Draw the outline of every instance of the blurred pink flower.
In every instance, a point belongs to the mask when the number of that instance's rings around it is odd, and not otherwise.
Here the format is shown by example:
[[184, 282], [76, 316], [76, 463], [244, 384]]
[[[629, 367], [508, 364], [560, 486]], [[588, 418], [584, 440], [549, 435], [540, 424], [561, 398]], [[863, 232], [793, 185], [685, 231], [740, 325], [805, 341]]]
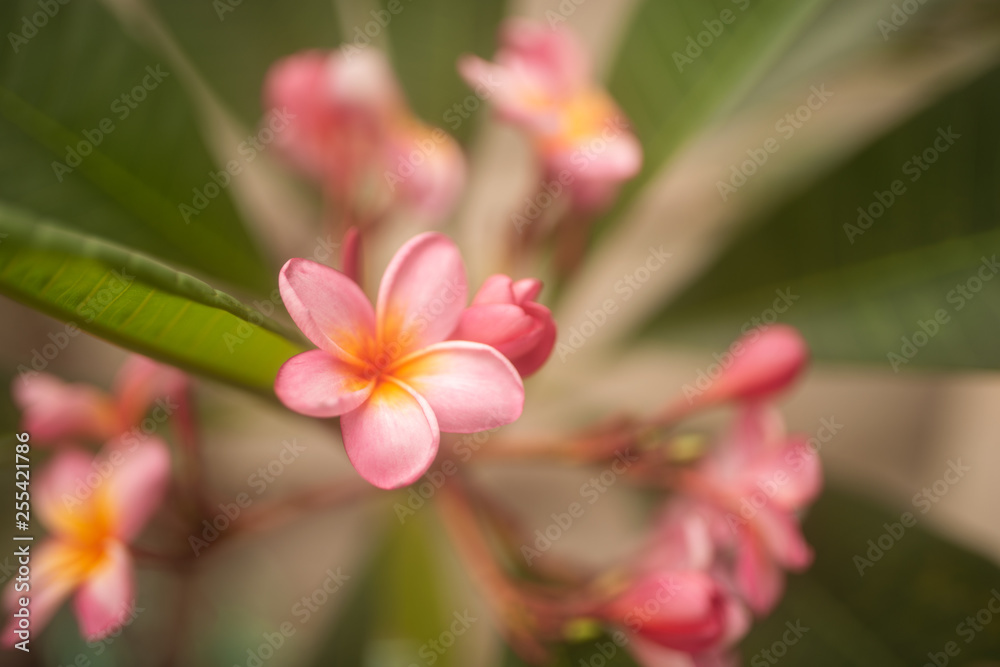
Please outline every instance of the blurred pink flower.
[[275, 133], [275, 142], [296, 167], [322, 185], [326, 194], [353, 214], [378, 215], [399, 201], [437, 221], [449, 213], [465, 182], [465, 161], [459, 146], [444, 130], [428, 127], [413, 116], [385, 56], [370, 49], [359, 53], [308, 51], [289, 56], [272, 65], [264, 85], [264, 104], [270, 114], [281, 113], [290, 120], [287, 128]]
[[[130, 615], [134, 601], [134, 567], [127, 543], [135, 538], [163, 500], [170, 472], [170, 455], [166, 444], [158, 438], [148, 437], [127, 448], [119, 441], [111, 441], [96, 458], [74, 448], [58, 452], [33, 485], [34, 510], [50, 534], [32, 556], [32, 578], [29, 592], [17, 591], [12, 580], [4, 593], [4, 605], [11, 611], [20, 608], [19, 598], [28, 597], [32, 632], [38, 632], [46, 625], [63, 601], [75, 591], [74, 607], [82, 634], [89, 642], [100, 639], [117, 629]], [[18, 639], [16, 617], [3, 632], [4, 645], [11, 647]]]
[[396, 488], [413, 482], [428, 469], [437, 452], [441, 431], [463, 433], [482, 431], [515, 421], [523, 410], [524, 394], [521, 378], [509, 361], [493, 348], [476, 342], [446, 341], [460, 320], [467, 297], [466, 274], [459, 250], [451, 240], [438, 233], [425, 233], [411, 239], [394, 255], [382, 279], [375, 309], [356, 283], [334, 269], [303, 259], [291, 259], [282, 269], [278, 285], [288, 311], [302, 332], [320, 348], [293, 357], [281, 367], [274, 386], [278, 397], [292, 410], [314, 417], [341, 417], [341, 428], [347, 455], [362, 477], [380, 488]]
[[500, 118], [524, 129], [531, 137], [548, 179], [558, 179], [567, 184], [578, 209], [593, 210], [605, 207], [616, 194], [620, 183], [638, 174], [642, 161], [642, 150], [623, 113], [606, 91], [596, 85], [589, 60], [579, 40], [567, 30], [553, 29], [522, 19], [510, 19], [501, 28], [499, 49], [492, 64], [474, 56], [465, 56], [459, 62], [459, 71], [468, 84], [488, 91]]
[[731, 646], [744, 635], [749, 626], [749, 616], [737, 597], [716, 575], [714, 545], [707, 526], [699, 515], [688, 512], [685, 503], [673, 503], [668, 508], [651, 543], [643, 553], [630, 584], [600, 608], [599, 615], [605, 621], [624, 628], [628, 637], [630, 650], [640, 663], [648, 667], [664, 665], [727, 665]]
[[45, 373], [25, 375], [14, 381], [12, 392], [14, 400], [22, 412], [22, 429], [30, 433], [34, 441], [43, 444], [51, 444], [66, 440], [108, 441], [127, 432], [141, 422], [149, 409], [157, 399], [169, 400], [180, 395], [186, 390], [188, 379], [184, 373], [172, 367], [160, 364], [140, 355], [131, 355], [118, 371], [112, 395], [88, 384], [66, 382], [55, 376]]
[[685, 479], [684, 487], [713, 508], [706, 510], [712, 518], [715, 536], [719, 543], [732, 546], [736, 555], [735, 574], [736, 585], [752, 610], [761, 614], [769, 612], [780, 598], [784, 583], [783, 569], [801, 571], [812, 562], [812, 551], [803, 538], [796, 514], [816, 498], [822, 486], [821, 460], [808, 446], [804, 438], [786, 436], [780, 414], [768, 405], [751, 404], [744, 407], [730, 433]]
[[549, 309], [534, 301], [542, 288], [542, 283], [535, 279], [523, 279], [516, 282], [506, 275], [493, 275], [487, 279], [474, 298], [470, 306], [463, 312], [457, 328], [450, 338], [482, 343], [492, 346], [506, 356], [523, 377], [529, 376], [541, 368], [550, 356], [556, 340], [556, 326]]
[[784, 390], [799, 377], [809, 362], [809, 351], [805, 340], [795, 328], [779, 324], [751, 330], [732, 345], [728, 353], [732, 360], [722, 373], [695, 401], [698, 407], [730, 401], [748, 401], [766, 398]]

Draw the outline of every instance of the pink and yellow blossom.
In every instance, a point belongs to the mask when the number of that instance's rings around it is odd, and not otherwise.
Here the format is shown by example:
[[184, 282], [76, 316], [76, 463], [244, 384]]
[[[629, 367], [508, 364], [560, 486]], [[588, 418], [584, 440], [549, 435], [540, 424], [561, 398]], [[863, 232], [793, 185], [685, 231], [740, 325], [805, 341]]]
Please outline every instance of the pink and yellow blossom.
[[371, 49], [356, 53], [340, 50], [330, 52], [308, 51], [291, 55], [275, 63], [267, 75], [264, 91], [265, 107], [272, 113], [282, 113], [291, 120], [287, 128], [275, 134], [276, 145], [297, 168], [321, 185], [327, 196], [349, 214], [376, 217], [398, 203], [405, 205], [436, 221], [448, 215], [465, 182], [465, 161], [458, 143], [441, 129], [428, 127], [411, 113], [386, 56]]
[[395, 254], [384, 274], [374, 308], [359, 286], [341, 272], [305, 259], [292, 259], [283, 267], [279, 280], [281, 295], [292, 318], [307, 337], [320, 348], [292, 357], [280, 370], [275, 383], [276, 394], [290, 409], [314, 417], [339, 417], [344, 444], [352, 464], [365, 479], [380, 488], [396, 488], [413, 482], [429, 468], [437, 452], [441, 431], [460, 433], [480, 432], [515, 421], [523, 410], [524, 392], [521, 378], [508, 360], [495, 349], [481, 343], [447, 340], [460, 321], [467, 296], [466, 272], [458, 249], [448, 237], [428, 232], [413, 238]]
[[[170, 472], [170, 455], [166, 444], [157, 438], [149, 437], [127, 448], [121, 441], [111, 441], [96, 458], [78, 449], [60, 450], [33, 484], [33, 505], [35, 513], [50, 535], [32, 556], [30, 591], [16, 591], [12, 580], [5, 591], [4, 602], [9, 611], [19, 607], [19, 598], [27, 597], [32, 632], [41, 631], [67, 597], [74, 595], [74, 609], [83, 635], [89, 642], [103, 638], [122, 625], [131, 613], [135, 597], [134, 566], [128, 545], [139, 533], [163, 500]], [[3, 636], [5, 645], [10, 646], [18, 640], [16, 619], [6, 626]]]
[[140, 355], [131, 355], [118, 372], [112, 393], [108, 393], [92, 385], [81, 383], [68, 383], [49, 373], [25, 374], [14, 382], [12, 393], [15, 402], [22, 412], [21, 428], [30, 433], [34, 441], [43, 444], [57, 444], [82, 440], [86, 441], [105, 442], [125, 433], [141, 422], [146, 413], [158, 398], [168, 399], [181, 396], [188, 386], [187, 376], [177, 369], [160, 364]]
[[577, 37], [566, 29], [551, 29], [523, 19], [509, 19], [501, 28], [499, 49], [492, 64], [474, 56], [464, 56], [459, 63], [459, 71], [470, 86], [484, 86], [491, 90], [491, 100], [500, 118], [521, 128], [529, 135], [548, 179], [556, 178], [568, 184], [575, 208], [590, 210], [602, 209], [614, 198], [621, 183], [637, 174], [642, 164], [642, 150], [622, 111], [606, 91], [596, 84], [589, 59]]

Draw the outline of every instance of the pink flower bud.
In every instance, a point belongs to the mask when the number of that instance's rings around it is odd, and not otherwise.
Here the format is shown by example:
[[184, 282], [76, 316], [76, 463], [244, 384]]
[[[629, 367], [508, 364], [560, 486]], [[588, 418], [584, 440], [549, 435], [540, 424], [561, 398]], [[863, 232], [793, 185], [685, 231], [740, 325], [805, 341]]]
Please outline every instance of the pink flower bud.
[[633, 634], [667, 648], [693, 654], [717, 648], [731, 640], [736, 629], [742, 630], [746, 624], [739, 621], [736, 603], [719, 583], [705, 572], [691, 570], [656, 573], [639, 578], [622, 593], [605, 604], [599, 611], [599, 616], [606, 622], [626, 628]]
[[773, 325], [751, 331], [733, 344], [719, 362], [723, 369], [721, 374], [707, 387], [698, 387], [702, 391], [686, 401], [687, 405], [674, 411], [683, 414], [702, 407], [732, 401], [755, 401], [769, 397], [784, 390], [798, 378], [808, 363], [809, 353], [806, 342], [797, 330], [787, 325]]
[[510, 277], [497, 274], [487, 279], [467, 309], [463, 313], [452, 339], [483, 343], [495, 348], [510, 360], [522, 377], [527, 377], [539, 370], [549, 357], [556, 341], [556, 326], [549, 309], [533, 301], [542, 289], [542, 283], [535, 279], [525, 279], [514, 282]]

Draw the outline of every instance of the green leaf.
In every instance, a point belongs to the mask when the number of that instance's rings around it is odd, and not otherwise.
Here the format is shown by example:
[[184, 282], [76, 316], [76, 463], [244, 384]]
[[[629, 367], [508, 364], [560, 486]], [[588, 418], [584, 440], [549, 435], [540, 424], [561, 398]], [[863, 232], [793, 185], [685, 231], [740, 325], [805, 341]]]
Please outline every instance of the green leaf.
[[[323, 646], [316, 653], [312, 663], [319, 667], [336, 664], [353, 665], [384, 665], [388, 667], [407, 667], [413, 664], [429, 664], [430, 657], [438, 667], [448, 667], [457, 663], [452, 650], [437, 651], [429, 642], [437, 639], [450, 628], [453, 619], [442, 598], [444, 584], [439, 555], [434, 549], [433, 537], [426, 515], [419, 514], [402, 525], [393, 525], [370, 561], [365, 575], [354, 586], [352, 597]], [[453, 637], [456, 643], [462, 639]]]
[[[273, 398], [273, 382], [280, 364], [304, 349], [281, 334], [282, 328], [253, 309], [195, 279], [148, 258], [100, 240], [73, 233], [6, 206], [0, 209], [0, 293], [116, 344], [195, 373], [199, 373]], [[267, 300], [260, 305], [265, 312], [281, 305]]]
[[651, 322], [646, 332], [676, 340], [726, 346], [746, 326], [773, 318], [778, 291], [790, 291], [793, 303], [779, 318], [802, 329], [818, 359], [877, 362], [895, 370], [916, 365], [1000, 368], [1000, 351], [994, 341], [1000, 322], [1000, 280], [992, 280], [998, 270], [991, 260], [1000, 248], [1000, 202], [994, 192], [1000, 173], [1000, 129], [995, 120], [1000, 112], [1000, 70], [994, 70], [886, 135], [824, 179], [791, 198], [780, 209], [751, 223], [723, 252], [709, 271]]
[[[391, 5], [402, 9], [392, 16], [387, 28], [394, 66], [414, 111], [427, 122], [447, 130], [461, 140], [467, 139], [474, 124], [473, 117], [485, 108], [486, 103], [479, 99], [459, 77], [456, 67], [457, 59], [464, 54], [475, 54], [488, 59], [492, 57], [496, 42], [496, 35], [505, 7], [504, 0], [479, 0], [472, 2], [461, 0], [381, 0], [383, 11]], [[353, 43], [357, 35], [351, 29], [344, 37]]]
[[[742, 646], [746, 663], [770, 664], [761, 652], [770, 651], [783, 665], [885, 667], [928, 664], [929, 654], [941, 654], [952, 641], [958, 656], [946, 657], [950, 665], [973, 664], [975, 660], [1000, 657], [1000, 616], [987, 610], [988, 602], [1000, 606], [1000, 571], [995, 565], [926, 531], [920, 507], [907, 508], [918, 523], [908, 528], [901, 523], [902, 512], [888, 512], [841, 491], [827, 490], [811, 510], [804, 527], [806, 538], [816, 551], [816, 562], [806, 574], [791, 578], [785, 599], [768, 618], [756, 625]], [[976, 632], [966, 619], [984, 610], [993, 620]], [[786, 633], [798, 623], [800, 632]], [[798, 640], [793, 644], [784, 642], [785, 637]]]
[[[170, 71], [159, 58], [128, 39], [117, 22], [96, 2], [59, 4], [59, 11], [26, 41], [0, 53], [0, 199], [49, 216], [74, 229], [114, 241], [159, 258], [260, 292], [271, 288], [275, 281], [249, 238], [224, 188], [212, 181], [211, 174], [219, 171], [205, 150], [176, 72]], [[36, 1], [5, 2], [0, 12], [0, 23], [19, 35], [24, 29], [21, 18], [40, 11]]]
[[[687, 0], [646, 0], [637, 11], [609, 80], [609, 89], [633, 124], [633, 129], [643, 145], [644, 161], [641, 173], [627, 184], [613, 207], [598, 221], [598, 229], [604, 228], [618, 218], [635, 197], [685, 140], [734, 107], [761, 79], [828, 2], [824, 0]], [[698, 45], [699, 33], [706, 33], [711, 39], [702, 38], [704, 45]]]
[[261, 117], [261, 92], [266, 71], [278, 59], [304, 49], [334, 49], [340, 41], [341, 33], [334, 0], [297, 0], [293, 8], [282, 2], [208, 2], [204, 0], [152, 0], [151, 4], [175, 37], [185, 53], [189, 55], [211, 87], [244, 124], [255, 126]]

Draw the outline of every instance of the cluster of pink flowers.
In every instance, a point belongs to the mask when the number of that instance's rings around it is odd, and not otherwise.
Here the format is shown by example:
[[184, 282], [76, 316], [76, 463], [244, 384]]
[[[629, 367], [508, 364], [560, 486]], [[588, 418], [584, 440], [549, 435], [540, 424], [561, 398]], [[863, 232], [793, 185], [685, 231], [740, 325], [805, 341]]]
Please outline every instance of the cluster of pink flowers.
[[437, 454], [441, 431], [472, 434], [514, 422], [522, 412], [525, 397], [521, 376], [536, 371], [549, 356], [555, 341], [555, 327], [549, 310], [533, 301], [542, 286], [533, 280], [513, 282], [505, 276], [494, 276], [485, 284], [469, 308], [465, 308], [467, 292], [466, 274], [459, 250], [449, 238], [437, 233], [425, 233], [404, 244], [386, 269], [374, 308], [357, 284], [337, 270], [303, 259], [291, 259], [280, 272], [280, 288], [283, 300], [296, 324], [319, 349], [296, 355], [283, 366], [274, 385], [278, 397], [292, 410], [314, 417], [340, 417], [343, 439], [350, 461], [364, 478], [380, 488], [395, 488], [412, 483], [427, 471]]
[[[685, 403], [683, 413], [722, 402], [735, 403], [737, 414], [730, 429], [698, 463], [671, 471], [669, 482], [676, 494], [667, 501], [644, 549], [630, 569], [630, 582], [599, 607], [599, 618], [623, 628], [630, 636], [632, 650], [643, 665], [675, 664], [710, 665], [734, 664], [730, 647], [746, 633], [752, 613], [763, 617], [772, 611], [783, 591], [785, 570], [801, 571], [811, 565], [812, 553], [802, 536], [798, 516], [817, 497], [822, 485], [821, 461], [803, 437], [785, 435], [782, 418], [773, 405], [773, 398], [799, 376], [808, 359], [807, 347], [796, 331], [780, 325], [753, 331], [734, 346], [740, 355], [703, 395], [700, 404]], [[684, 657], [692, 662], [669, 662]]]
[[[134, 567], [129, 545], [157, 510], [166, 493], [171, 467], [170, 448], [156, 433], [156, 424], [179, 416], [186, 407], [187, 378], [184, 374], [140, 356], [132, 356], [119, 371], [112, 394], [88, 384], [69, 384], [50, 374], [29, 372], [14, 382], [13, 397], [22, 411], [22, 426], [34, 444], [55, 448], [55, 453], [31, 488], [34, 513], [50, 535], [38, 548], [32, 560], [32, 577], [29, 587], [17, 587], [13, 580], [4, 591], [4, 604], [10, 611], [21, 607], [18, 598], [27, 597], [34, 633], [44, 627], [66, 598], [75, 594], [74, 607], [83, 636], [90, 640], [101, 639], [121, 626], [131, 615], [135, 600]], [[8, 647], [23, 639], [16, 617], [3, 630], [3, 642]], [[95, 455], [82, 448], [87, 444], [104, 442], [102, 450]], [[152, 407], [161, 413], [154, 419], [145, 417]]]
[[[437, 458], [442, 433], [477, 433], [512, 423], [523, 414], [526, 378], [543, 369], [558, 338], [554, 316], [540, 303], [541, 281], [490, 275], [471, 300], [461, 251], [441, 232], [415, 235], [392, 257], [372, 300], [361, 285], [360, 254], [365, 226], [400, 206], [439, 221], [451, 210], [465, 182], [465, 161], [455, 140], [414, 118], [385, 58], [369, 49], [361, 54], [305, 52], [278, 62], [266, 78], [267, 107], [285, 110], [293, 122], [276, 140], [287, 159], [321, 186], [325, 197], [347, 222], [341, 271], [306, 259], [290, 259], [279, 272], [279, 290], [290, 317], [316, 348], [287, 359], [275, 378], [274, 393], [287, 408], [313, 418], [338, 418], [345, 452], [359, 475], [379, 489], [397, 489], [420, 480]], [[567, 459], [601, 464], [629, 449], [640, 462], [626, 473], [632, 481], [670, 491], [637, 556], [605, 572], [525, 584], [495, 560], [488, 540], [475, 537], [476, 516], [460, 475], [441, 493], [442, 512], [460, 549], [482, 560], [473, 569], [497, 572], [484, 578], [499, 606], [515, 604], [531, 613], [497, 614], [515, 649], [541, 662], [548, 642], [563, 639], [583, 621], [619, 635], [642, 665], [707, 667], [734, 664], [733, 646], [746, 632], [752, 617], [772, 612], [783, 591], [785, 572], [803, 570], [813, 557], [801, 534], [800, 515], [821, 489], [821, 462], [803, 438], [787, 435], [774, 400], [800, 376], [809, 358], [805, 343], [791, 327], [775, 326], [752, 331], [734, 346], [731, 365], [706, 390], [647, 420], [629, 418], [605, 430], [560, 444]], [[39, 629], [72, 593], [82, 633], [94, 640], [121, 626], [134, 603], [133, 541], [164, 499], [172, 467], [169, 448], [145, 423], [158, 398], [177, 399], [158, 408], [187, 430], [186, 375], [135, 356], [120, 371], [113, 394], [38, 373], [13, 387], [27, 433], [56, 450], [36, 485], [36, 512], [51, 535], [36, 556], [30, 602], [34, 628]], [[569, 184], [571, 210], [600, 211], [641, 167], [642, 152], [613, 99], [595, 83], [582, 47], [571, 34], [514, 19], [503, 27], [496, 63], [466, 56], [458, 67], [471, 86], [485, 78], [496, 82], [494, 102], [500, 118], [521, 128], [532, 141], [544, 176]], [[732, 427], [694, 463], [671, 455], [666, 439], [693, 413], [726, 405], [736, 409]], [[84, 443], [105, 443], [96, 457], [79, 448]], [[16, 608], [19, 594], [10, 586], [4, 603]], [[17, 641], [17, 626], [5, 629], [7, 644]]]
[[[289, 127], [275, 138], [278, 146], [293, 165], [320, 185], [331, 203], [353, 222], [369, 222], [395, 207], [404, 207], [436, 222], [449, 214], [466, 181], [466, 164], [458, 143], [441, 129], [428, 127], [411, 113], [386, 57], [371, 48], [359, 53], [343, 49], [331, 52], [308, 51], [285, 58], [272, 67], [265, 83], [265, 108], [292, 118]], [[590, 63], [576, 36], [565, 30], [550, 30], [524, 20], [512, 19], [501, 28], [501, 48], [493, 65], [470, 55], [459, 61], [459, 71], [473, 89], [488, 84], [499, 118], [522, 129], [529, 136], [546, 179], [561, 179], [568, 187], [570, 205], [579, 210], [599, 210], [611, 202], [620, 184], [637, 173], [642, 163], [642, 150], [623, 113], [607, 93], [593, 83]]]

